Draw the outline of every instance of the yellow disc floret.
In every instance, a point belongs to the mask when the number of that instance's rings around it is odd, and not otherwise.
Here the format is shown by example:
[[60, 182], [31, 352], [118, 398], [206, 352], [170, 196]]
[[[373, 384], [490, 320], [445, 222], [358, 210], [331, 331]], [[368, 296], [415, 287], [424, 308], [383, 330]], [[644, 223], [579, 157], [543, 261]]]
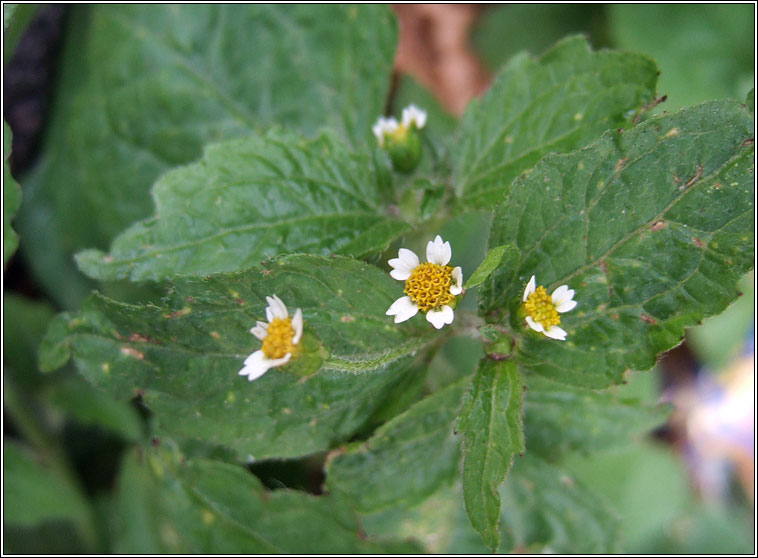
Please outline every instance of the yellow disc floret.
[[293, 340], [295, 334], [290, 317], [285, 319], [275, 318], [268, 325], [266, 337], [263, 339], [262, 350], [265, 356], [269, 359], [278, 359], [283, 357], [288, 353], [293, 353], [295, 348]]
[[396, 141], [401, 143], [405, 141], [408, 135], [409, 129], [404, 126], [403, 124], [399, 124], [393, 132], [385, 133], [389, 136]]
[[556, 309], [551, 297], [543, 287], [539, 285], [533, 293], [528, 296], [527, 300], [524, 304], [525, 311], [535, 322], [539, 322], [547, 330], [552, 327], [560, 324], [560, 316]]
[[406, 280], [404, 292], [418, 305], [419, 310], [425, 312], [451, 303], [456, 298], [450, 291], [453, 267], [431, 263], [425, 263], [418, 266], [411, 272], [411, 276]]

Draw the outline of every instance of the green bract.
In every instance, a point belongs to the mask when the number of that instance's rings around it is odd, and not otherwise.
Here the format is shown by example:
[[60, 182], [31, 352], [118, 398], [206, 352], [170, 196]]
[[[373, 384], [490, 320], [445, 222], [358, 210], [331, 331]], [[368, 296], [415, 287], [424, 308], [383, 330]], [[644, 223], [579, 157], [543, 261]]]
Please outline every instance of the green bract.
[[[6, 408], [20, 439], [6, 444], [5, 532], [11, 553], [47, 553], [59, 543], [85, 553], [455, 553], [510, 552], [607, 553], [618, 549], [619, 520], [613, 509], [569, 473], [570, 456], [628, 446], [666, 419], [669, 408], [630, 393], [623, 385], [634, 370], [648, 370], [700, 320], [721, 312], [738, 297], [738, 281], [752, 267], [754, 255], [754, 108], [727, 98], [653, 116], [658, 68], [652, 59], [636, 53], [593, 49], [580, 37], [565, 38], [540, 57], [518, 54], [498, 73], [492, 86], [457, 122], [407, 77], [390, 87], [397, 26], [388, 7], [335, 5], [71, 6], [56, 96], [39, 163], [22, 181], [24, 199], [5, 166], [5, 263], [18, 244], [10, 220], [19, 226], [21, 251], [51, 300], [35, 302], [16, 295], [5, 296]], [[537, 333], [525, 324], [524, 289], [532, 276], [546, 290], [540, 311], [551, 311], [551, 294], [562, 285], [574, 291], [575, 308], [559, 316], [565, 342]], [[455, 311], [439, 332], [423, 318], [394, 323], [406, 294], [433, 293], [435, 281], [455, 279]], [[428, 110], [405, 144], [373, 136], [376, 119], [413, 104]], [[294, 345], [286, 322], [269, 338], [268, 296], [303, 316], [302, 335]], [[278, 363], [252, 382], [238, 373], [265, 341], [280, 340]], [[417, 258], [433, 269], [413, 276], [421, 285], [404, 292]], [[105, 471], [93, 487], [88, 471], [89, 458]], [[105, 465], [88, 442], [112, 449]], [[73, 438], [87, 441], [87, 449], [63, 447]], [[8, 158], [11, 131], [5, 126], [4, 157]]]

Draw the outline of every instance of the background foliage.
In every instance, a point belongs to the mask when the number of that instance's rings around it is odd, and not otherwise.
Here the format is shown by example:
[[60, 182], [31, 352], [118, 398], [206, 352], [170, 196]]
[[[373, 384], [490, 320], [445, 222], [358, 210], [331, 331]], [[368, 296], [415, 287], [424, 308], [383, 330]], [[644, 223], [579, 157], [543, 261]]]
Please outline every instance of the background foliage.
[[[680, 343], [686, 330], [731, 305], [754, 258], [754, 173], [753, 60], [746, 6], [508, 6], [486, 11], [472, 40], [496, 73], [490, 90], [455, 120], [410, 78], [391, 82], [398, 24], [387, 6], [100, 6], [69, 8], [55, 91], [38, 162], [16, 182], [10, 173], [11, 129], [4, 123], [4, 265], [23, 261], [38, 297], [4, 290], [4, 552], [329, 553], [707, 551], [709, 544], [740, 553], [752, 542], [725, 517], [693, 504], [672, 457], [644, 438], [672, 409], [658, 403], [649, 371], [661, 353]], [[402, 291], [385, 264], [401, 245], [418, 251], [438, 232], [448, 240], [469, 284], [453, 325], [437, 333], [421, 317], [396, 325], [384, 313]], [[244, 358], [258, 346], [247, 330], [264, 315], [265, 296], [275, 293], [305, 314], [304, 355], [251, 383], [236, 375]], [[413, 102], [429, 110], [423, 161], [413, 175], [397, 174], [369, 130], [380, 113]], [[561, 344], [525, 329], [518, 312], [524, 286], [532, 274], [550, 290], [564, 283], [577, 291], [578, 308], [564, 317], [569, 340]], [[6, 52], [13, 49], [37, 7], [5, 6]], [[708, 536], [685, 542], [659, 528], [685, 511]], [[746, 321], [730, 318], [732, 341], [743, 336]], [[661, 492], [650, 488], [654, 477], [670, 479]]]

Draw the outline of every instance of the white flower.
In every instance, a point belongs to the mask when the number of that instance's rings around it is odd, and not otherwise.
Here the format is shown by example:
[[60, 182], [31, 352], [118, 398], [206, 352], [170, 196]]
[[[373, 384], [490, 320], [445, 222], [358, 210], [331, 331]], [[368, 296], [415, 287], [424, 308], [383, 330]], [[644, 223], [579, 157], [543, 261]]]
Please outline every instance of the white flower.
[[239, 371], [239, 375], [247, 376], [250, 381], [257, 379], [273, 367], [281, 366], [289, 362], [296, 347], [299, 343], [303, 332], [303, 318], [301, 308], [297, 309], [294, 316], [290, 319], [286, 305], [274, 294], [272, 297], [266, 297], [267, 304], [266, 315], [268, 323], [260, 321], [249, 331], [262, 342], [262, 347], [248, 356], [244, 362], [244, 367]]
[[427, 244], [427, 263], [421, 264], [416, 254], [410, 250], [401, 247], [398, 253], [398, 258], [391, 259], [388, 263], [393, 268], [390, 274], [394, 279], [405, 282], [404, 296], [396, 300], [387, 311], [386, 315], [394, 316], [394, 323], [403, 322], [415, 316], [420, 310], [426, 313], [426, 318], [435, 328], [440, 329], [445, 325], [453, 323], [454, 313], [452, 303], [462, 292], [462, 271], [460, 267], [453, 268], [447, 265], [451, 259], [451, 247], [449, 242], [444, 242], [438, 234], [435, 239]]
[[405, 128], [410, 129], [411, 125], [415, 124], [416, 128], [420, 129], [424, 127], [427, 117], [427, 112], [421, 109], [412, 104], [402, 110], [402, 124]]
[[398, 121], [393, 117], [387, 118], [380, 116], [376, 124], [371, 128], [380, 146], [384, 146], [384, 141], [385, 135], [393, 134], [399, 127]]
[[426, 122], [428, 113], [412, 104], [402, 110], [402, 120], [400, 124], [395, 117], [388, 117], [380, 116], [372, 128], [372, 130], [380, 146], [384, 146], [386, 137], [393, 135], [400, 139], [407, 137], [407, 134], [413, 125], [417, 129], [423, 128]]
[[526, 316], [525, 320], [530, 328], [551, 338], [565, 341], [567, 332], [558, 326], [561, 320], [559, 314], [572, 310], [578, 304], [573, 299], [575, 292], [566, 285], [561, 285], [553, 291], [552, 295], [548, 295], [544, 287], [536, 287], [536, 280], [533, 274], [525, 289], [522, 300]]

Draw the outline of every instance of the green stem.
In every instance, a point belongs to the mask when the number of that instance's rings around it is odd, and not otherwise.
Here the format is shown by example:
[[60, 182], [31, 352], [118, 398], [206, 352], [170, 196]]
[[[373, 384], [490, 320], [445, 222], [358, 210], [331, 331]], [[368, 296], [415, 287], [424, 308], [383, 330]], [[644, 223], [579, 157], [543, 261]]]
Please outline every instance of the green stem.
[[355, 355], [332, 355], [324, 362], [323, 367], [326, 369], [330, 369], [344, 372], [357, 373], [376, 370], [404, 357], [410, 356], [433, 341], [429, 336], [412, 339], [393, 348], [381, 352]]

